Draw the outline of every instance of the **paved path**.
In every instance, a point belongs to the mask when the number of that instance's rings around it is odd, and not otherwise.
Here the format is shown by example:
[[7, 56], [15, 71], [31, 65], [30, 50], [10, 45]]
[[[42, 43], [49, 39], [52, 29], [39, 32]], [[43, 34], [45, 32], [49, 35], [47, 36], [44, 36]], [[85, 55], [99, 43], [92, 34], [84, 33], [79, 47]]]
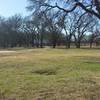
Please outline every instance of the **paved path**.
[[0, 51], [0, 53], [13, 53], [17, 51], [15, 51]]

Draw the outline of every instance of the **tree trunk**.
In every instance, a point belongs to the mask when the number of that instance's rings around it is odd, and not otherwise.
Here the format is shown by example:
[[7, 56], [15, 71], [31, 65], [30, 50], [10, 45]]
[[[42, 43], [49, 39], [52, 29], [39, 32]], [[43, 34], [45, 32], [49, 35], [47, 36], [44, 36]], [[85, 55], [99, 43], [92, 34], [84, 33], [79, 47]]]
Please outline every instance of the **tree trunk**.
[[56, 48], [56, 42], [53, 43], [53, 48]]
[[76, 48], [80, 48], [80, 41], [78, 41], [76, 45]]
[[43, 48], [43, 41], [41, 41], [40, 46], [40, 48]]
[[93, 42], [90, 42], [90, 48], [92, 48]]
[[67, 41], [66, 44], [66, 48], [68, 48], [69, 49], [71, 45], [70, 46], [71, 42], [69, 41]]

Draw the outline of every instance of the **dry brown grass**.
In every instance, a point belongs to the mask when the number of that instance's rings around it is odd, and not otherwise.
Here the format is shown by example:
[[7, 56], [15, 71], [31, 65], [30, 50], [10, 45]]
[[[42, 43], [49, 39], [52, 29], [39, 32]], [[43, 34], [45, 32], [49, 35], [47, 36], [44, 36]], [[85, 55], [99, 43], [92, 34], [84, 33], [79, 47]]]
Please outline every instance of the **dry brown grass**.
[[32, 49], [20, 50], [16, 50], [16, 52], [10, 53], [0, 53], [0, 100], [100, 100], [100, 51], [95, 49], [94, 50], [82, 49], [72, 49], [68, 50], [64, 49], [53, 49], [45, 48], [43, 49]]

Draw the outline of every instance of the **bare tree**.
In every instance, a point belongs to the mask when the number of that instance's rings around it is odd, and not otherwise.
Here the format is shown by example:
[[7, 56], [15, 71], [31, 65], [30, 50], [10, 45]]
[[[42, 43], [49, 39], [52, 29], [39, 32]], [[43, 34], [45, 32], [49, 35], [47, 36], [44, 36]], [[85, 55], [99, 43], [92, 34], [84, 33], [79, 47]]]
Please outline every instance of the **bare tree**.
[[90, 48], [94, 47], [93, 46], [93, 43], [96, 43], [96, 46], [98, 46], [98, 41], [99, 43], [98, 39], [100, 39], [100, 30], [98, 28], [100, 28], [100, 27], [98, 27], [98, 24], [100, 23], [96, 24], [96, 26], [91, 29], [91, 35], [90, 33], [89, 38]]
[[65, 37], [66, 43], [66, 48], [70, 48], [72, 40], [72, 38], [75, 32], [77, 27], [76, 26], [77, 21], [77, 17], [75, 13], [70, 13], [68, 16], [67, 13], [65, 13], [65, 15], [61, 18], [65, 18], [61, 21], [63, 22], [62, 27], [63, 25], [63, 30], [66, 35]]
[[58, 41], [59, 43], [62, 36], [62, 26], [60, 24], [62, 23], [59, 23], [60, 18], [59, 20], [59, 15], [57, 12], [56, 15], [54, 15], [50, 13], [45, 15], [46, 23], [46, 27], [47, 31], [49, 34], [48, 40], [49, 39], [51, 43], [50, 43], [53, 47], [54, 49], [58, 43], [59, 45]]
[[75, 41], [75, 43], [77, 48], [80, 48], [81, 41], [82, 41], [84, 37], [90, 30], [91, 29], [95, 26], [95, 19], [91, 16], [87, 14], [86, 15], [80, 16], [78, 20], [77, 21], [76, 28], [77, 26], [76, 31], [74, 35]]
[[37, 12], [39, 9], [39, 11], [42, 10], [48, 11], [49, 10], [57, 8], [58, 9], [67, 13], [77, 10], [79, 10], [79, 9], [84, 11], [90, 14], [96, 16], [99, 20], [100, 18], [100, 0], [27, 0], [31, 3], [30, 4], [27, 8], [31, 11], [33, 11]]

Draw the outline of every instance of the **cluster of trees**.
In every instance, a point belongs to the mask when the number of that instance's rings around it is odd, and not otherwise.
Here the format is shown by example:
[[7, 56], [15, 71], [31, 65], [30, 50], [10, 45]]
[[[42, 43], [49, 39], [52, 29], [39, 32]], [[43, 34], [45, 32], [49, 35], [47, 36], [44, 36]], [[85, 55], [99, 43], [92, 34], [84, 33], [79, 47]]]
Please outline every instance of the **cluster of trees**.
[[98, 0], [28, 0], [29, 2], [27, 9], [32, 12], [32, 15], [29, 16], [24, 18], [20, 15], [15, 15], [11, 17], [6, 19], [7, 18], [0, 17], [0, 47], [14, 47], [18, 46], [33, 47], [39, 47], [43, 48], [46, 45], [51, 46], [54, 48], [58, 45], [65, 45], [67, 49], [68, 48], [72, 47], [70, 46], [75, 44], [76, 48], [80, 48], [81, 44], [90, 44], [90, 46], [91, 48], [93, 44], [95, 41], [96, 45], [99, 45], [100, 41], [100, 1]]

